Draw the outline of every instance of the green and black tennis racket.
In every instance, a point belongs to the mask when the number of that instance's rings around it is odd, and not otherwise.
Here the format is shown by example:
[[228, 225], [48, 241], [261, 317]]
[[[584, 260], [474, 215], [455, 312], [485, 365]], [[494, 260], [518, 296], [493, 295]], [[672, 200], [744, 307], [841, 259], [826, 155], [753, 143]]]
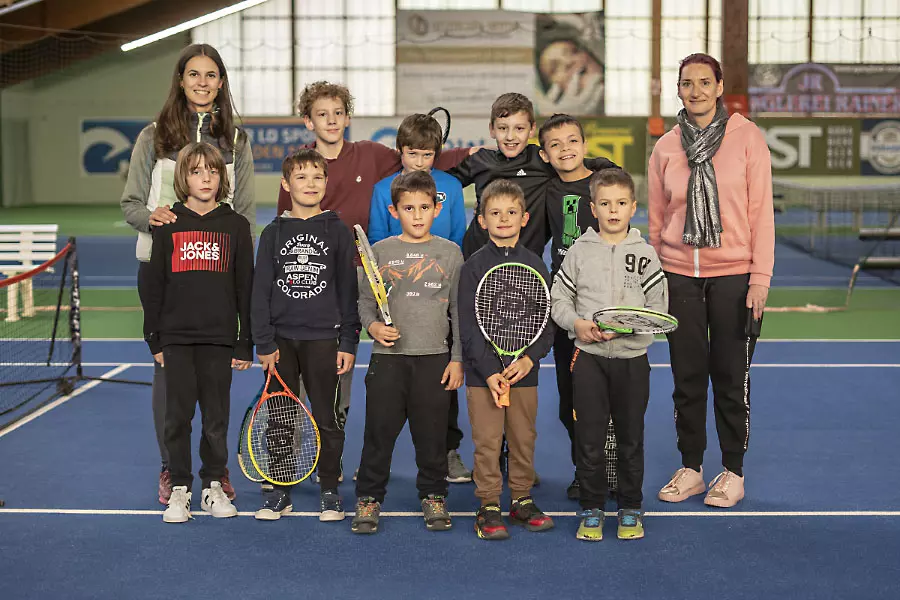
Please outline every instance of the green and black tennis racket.
[[[316, 468], [320, 450], [320, 440], [318, 428], [306, 405], [293, 394], [273, 366], [268, 373], [263, 393], [255, 407], [248, 426], [247, 447], [253, 467], [265, 480], [278, 485], [292, 485], [307, 479]], [[269, 392], [273, 376], [281, 386], [282, 391]]]
[[673, 332], [679, 325], [676, 318], [669, 314], [643, 308], [631, 307], [608, 307], [594, 313], [593, 318], [596, 325], [601, 329], [623, 334], [661, 334]]
[[[523, 263], [503, 263], [492, 268], [484, 275], [478, 285], [475, 296], [475, 313], [477, 322], [484, 336], [496, 353], [504, 370], [522, 355], [527, 348], [536, 341], [546, 327], [550, 313], [550, 296], [546, 283], [538, 271]], [[509, 390], [498, 399], [501, 406], [509, 406]]]

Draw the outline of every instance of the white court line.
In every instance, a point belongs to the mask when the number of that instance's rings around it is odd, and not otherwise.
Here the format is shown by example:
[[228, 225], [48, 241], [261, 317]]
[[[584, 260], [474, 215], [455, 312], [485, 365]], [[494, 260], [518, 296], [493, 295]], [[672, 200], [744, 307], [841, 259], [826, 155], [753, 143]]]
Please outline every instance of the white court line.
[[[853, 339], [807, 339], [774, 338], [770, 339], [759, 339], [756, 343], [781, 343], [785, 342], [798, 343], [869, 343], [873, 342], [896, 343], [900, 343], [900, 339], [857, 338]], [[83, 341], [100, 342], [138, 342], [142, 344], [147, 344], [142, 338], [83, 338]], [[664, 338], [659, 338], [653, 343], [660, 344], [666, 344], [669, 342]], [[359, 344], [371, 344], [374, 342], [370, 339], [365, 340], [361, 340]], [[20, 341], [42, 341], [37, 338], [24, 338]]]
[[116, 367], [100, 376], [100, 379], [92, 381], [83, 386], [78, 388], [68, 395], [61, 397], [38, 410], [19, 421], [0, 431], [0, 438], [8, 434], [77, 396], [101, 384], [103, 379], [114, 377], [132, 366], [131, 364], [120, 364]]
[[[900, 511], [724, 511], [710, 510], [708, 511], [648, 511], [643, 514], [648, 517], [754, 518], [769, 517], [789, 518], [796, 517], [900, 517]], [[163, 510], [102, 510], [80, 509], [29, 509], [1, 508], [0, 514], [47, 515], [125, 516], [162, 516]], [[382, 512], [381, 517], [400, 518], [423, 518], [423, 512]], [[319, 512], [292, 512], [283, 516], [307, 518], [319, 518]], [[581, 516], [579, 512], [546, 512], [549, 517], [574, 517]], [[475, 518], [476, 512], [449, 512], [452, 517]], [[237, 512], [240, 517], [254, 517], [254, 512]], [[191, 512], [193, 516], [212, 516], [200, 510]], [[606, 516], [616, 516], [616, 512], [606, 512]], [[345, 512], [345, 516], [352, 517], [353, 512]]]
[[[900, 363], [761, 363], [751, 365], [752, 368], [880, 368], [900, 368]], [[38, 367], [47, 366], [46, 363], [18, 363], [0, 362], [0, 367], [22, 366], [29, 367]], [[123, 364], [114, 362], [88, 362], [81, 365], [85, 367], [114, 367]], [[129, 363], [128, 366], [133, 367], [147, 368], [152, 367], [155, 363]], [[651, 368], [671, 368], [670, 363], [651, 363]], [[358, 363], [353, 367], [360, 369], [369, 367], [369, 363]], [[556, 368], [553, 363], [542, 363], [540, 368]], [[68, 366], [69, 363], [51, 363], [51, 366]], [[253, 364], [251, 368], [261, 368], [260, 364]]]

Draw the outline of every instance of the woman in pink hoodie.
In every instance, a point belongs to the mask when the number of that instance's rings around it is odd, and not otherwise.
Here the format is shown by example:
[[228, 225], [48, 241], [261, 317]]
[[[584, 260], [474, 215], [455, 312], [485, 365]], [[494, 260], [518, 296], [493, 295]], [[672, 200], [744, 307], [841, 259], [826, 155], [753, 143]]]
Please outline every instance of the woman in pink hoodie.
[[692, 54], [681, 62], [677, 91], [684, 107], [678, 114], [678, 124], [658, 141], [651, 155], [649, 167], [649, 241], [659, 255], [668, 280], [671, 312], [679, 321], [679, 328], [668, 337], [674, 381], [675, 427], [683, 465], [658, 494], [662, 501], [678, 502], [707, 490], [702, 469], [706, 440], [707, 389], [711, 378], [714, 394], [714, 411], [724, 470], [710, 482], [705, 504], [731, 508], [744, 497], [743, 458], [748, 446], [750, 416], [749, 369], [770, 284], [774, 260], [774, 221], [770, 154], [763, 133], [739, 113], [729, 116], [722, 103], [723, 83], [720, 63], [706, 54]]

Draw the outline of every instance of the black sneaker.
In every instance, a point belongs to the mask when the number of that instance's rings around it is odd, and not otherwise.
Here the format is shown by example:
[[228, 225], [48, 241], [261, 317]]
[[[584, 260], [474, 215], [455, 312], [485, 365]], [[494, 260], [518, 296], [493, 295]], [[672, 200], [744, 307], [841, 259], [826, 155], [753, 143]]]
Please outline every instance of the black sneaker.
[[342, 521], [345, 517], [344, 510], [341, 497], [336, 489], [329, 489], [327, 490], [322, 490], [320, 496], [320, 511], [319, 520], [323, 522]]
[[509, 538], [509, 533], [507, 528], [503, 521], [500, 507], [496, 504], [488, 504], [480, 508], [477, 514], [475, 522], [475, 531], [480, 539], [489, 540], [503, 540]]
[[255, 514], [256, 520], [272, 521], [280, 519], [282, 515], [292, 512], [292, 506], [290, 496], [285, 490], [276, 488], [264, 492], [264, 504]]
[[580, 498], [581, 491], [580, 490], [580, 481], [575, 477], [572, 482], [568, 487], [566, 491], [567, 497], [569, 500], [578, 501]]
[[372, 497], [360, 497], [357, 501], [355, 515], [351, 523], [351, 532], [361, 534], [372, 534], [377, 533], [379, 522], [381, 505]]
[[514, 500], [511, 506], [509, 515], [510, 523], [523, 526], [530, 531], [536, 532], [548, 530], [554, 528], [554, 523], [551, 518], [542, 512], [533, 501], [530, 496], [524, 496]]

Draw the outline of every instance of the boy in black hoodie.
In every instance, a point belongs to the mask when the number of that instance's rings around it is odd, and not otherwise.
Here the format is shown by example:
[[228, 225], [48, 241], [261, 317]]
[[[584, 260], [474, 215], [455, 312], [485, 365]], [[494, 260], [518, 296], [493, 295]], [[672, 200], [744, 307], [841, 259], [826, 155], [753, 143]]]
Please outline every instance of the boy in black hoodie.
[[190, 438], [195, 404], [199, 401], [203, 425], [200, 453], [203, 464], [199, 473], [203, 483], [202, 508], [216, 517], [232, 517], [238, 513], [220, 486], [227, 462], [227, 436], [230, 402], [231, 369], [247, 370], [252, 362], [252, 347], [249, 332], [250, 302], [253, 270], [252, 241], [249, 222], [220, 199], [227, 196], [229, 183], [222, 155], [208, 143], [191, 143], [178, 153], [174, 185], [179, 202], [172, 208], [178, 221], [153, 229], [153, 245], [144, 300], [144, 334], [154, 358], [166, 371], [165, 445], [168, 454], [173, 491], [163, 516], [165, 522], [179, 523], [189, 521], [192, 482]]
[[[320, 521], [338, 521], [344, 519], [344, 509], [338, 489], [344, 441], [343, 423], [339, 416], [338, 377], [353, 368], [355, 347], [358, 343], [360, 324], [357, 309], [357, 281], [354, 263], [355, 247], [350, 230], [334, 212], [320, 209], [327, 182], [327, 162], [316, 150], [304, 149], [284, 159], [282, 187], [291, 195], [292, 207], [267, 226], [260, 237], [252, 300], [253, 337], [261, 364], [266, 372], [275, 365], [289, 387], [298, 395], [302, 378], [321, 437], [318, 471], [320, 486]], [[278, 486], [264, 493], [264, 503], [254, 516], [261, 520], [276, 520], [292, 509], [289, 486]]]
[[[508, 531], [503, 522], [499, 503], [503, 482], [499, 461], [504, 431], [509, 445], [508, 479], [512, 497], [509, 520], [533, 532], [553, 528], [553, 521], [536, 506], [530, 495], [534, 477], [533, 457], [536, 434], [538, 363], [551, 349], [555, 328], [550, 322], [540, 336], [518, 359], [505, 369], [481, 332], [475, 317], [475, 296], [480, 280], [491, 268], [503, 263], [516, 262], [526, 264], [540, 273], [545, 282], [549, 282], [549, 274], [542, 260], [520, 242], [519, 233], [529, 220], [523, 191], [517, 184], [507, 180], [496, 180], [484, 188], [478, 223], [490, 234], [489, 242], [469, 258], [461, 269], [458, 298], [460, 329], [467, 388], [467, 404], [475, 449], [473, 470], [477, 496], [482, 503], [474, 525], [479, 538], [492, 540], [508, 538]], [[510, 392], [509, 407], [501, 407], [497, 398], [507, 388]]]

